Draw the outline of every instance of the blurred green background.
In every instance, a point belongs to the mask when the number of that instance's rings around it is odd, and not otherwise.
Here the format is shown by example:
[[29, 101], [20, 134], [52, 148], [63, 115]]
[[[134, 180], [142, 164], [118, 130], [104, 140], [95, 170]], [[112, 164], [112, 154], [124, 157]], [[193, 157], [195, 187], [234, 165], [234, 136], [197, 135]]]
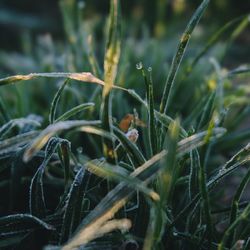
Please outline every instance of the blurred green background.
[[[1, 49], [17, 50], [21, 49], [21, 40], [24, 34], [28, 32], [35, 36], [41, 33], [52, 33], [55, 38], [63, 38], [63, 33], [62, 17], [59, 7], [59, 0], [21, 0], [0, 0], [0, 24], [1, 34], [0, 45]], [[156, 36], [171, 35], [171, 25], [176, 29], [182, 27], [182, 23], [186, 23], [191, 14], [201, 1], [199, 0], [159, 0], [151, 1], [143, 0], [125, 1], [121, 1], [123, 17], [127, 20], [133, 20], [138, 22], [142, 22], [149, 28], [152, 35]], [[250, 11], [250, 1], [220, 0], [211, 1], [203, 21], [209, 23], [208, 29], [221, 24], [238, 16], [245, 14]], [[83, 14], [85, 20], [92, 19], [102, 19], [107, 16], [109, 8], [109, 0], [90, 0], [82, 1], [78, 0], [78, 4], [84, 7]], [[69, 3], [73, 1], [68, 0]]]
[[[98, 77], [103, 78], [103, 62], [106, 36], [107, 20], [109, 9], [109, 0], [45, 0], [41, 1], [35, 0], [0, 0], [0, 27], [1, 31], [0, 48], [0, 71], [1, 77], [17, 74], [25, 74], [33, 72], [76, 72], [89, 71]], [[152, 73], [154, 81], [158, 86], [155, 90], [156, 102], [160, 100], [165, 80], [180, 37], [192, 15], [202, 1], [196, 0], [158, 0], [154, 1], [140, 0], [131, 1], [122, 0], [122, 49], [118, 75], [116, 84], [133, 89], [143, 96], [144, 92], [140, 75], [135, 67], [138, 62], [142, 61], [145, 66], [154, 68]], [[186, 104], [195, 98], [199, 100], [198, 89], [209, 87], [216, 77], [214, 73], [214, 68], [208, 59], [212, 57], [217, 59], [223, 69], [229, 70], [249, 63], [250, 53], [249, 46], [250, 42], [249, 21], [243, 27], [239, 27], [239, 22], [229, 28], [201, 59], [192, 74], [187, 81], [182, 81], [183, 76], [179, 73], [176, 80], [180, 83], [176, 89], [174, 98], [181, 98], [182, 102], [176, 104], [173, 113], [178, 112], [184, 115], [194, 108]], [[208, 40], [227, 23], [241, 16], [246, 16], [250, 9], [250, 1], [217, 0], [211, 1], [203, 17], [193, 33], [181, 68], [185, 69], [205, 46]], [[1, 96], [8, 104], [12, 117], [26, 116], [31, 113], [37, 113], [46, 117], [50, 103], [58, 86], [53, 80], [41, 79], [28, 83], [21, 83], [16, 87], [9, 86], [2, 89]], [[90, 96], [94, 93], [95, 86], [74, 85], [72, 97], [73, 101], [67, 96], [65, 107], [69, 104], [73, 105], [74, 101], [81, 102], [89, 101]], [[116, 115], [119, 119], [127, 112], [132, 112], [131, 108], [127, 110], [116, 110]], [[124, 102], [124, 108], [132, 101], [118, 98], [119, 102]], [[76, 101], [74, 95], [79, 97]], [[241, 92], [239, 96], [243, 98]], [[204, 85], [200, 84], [205, 81]], [[182, 89], [181, 93], [178, 89]]]

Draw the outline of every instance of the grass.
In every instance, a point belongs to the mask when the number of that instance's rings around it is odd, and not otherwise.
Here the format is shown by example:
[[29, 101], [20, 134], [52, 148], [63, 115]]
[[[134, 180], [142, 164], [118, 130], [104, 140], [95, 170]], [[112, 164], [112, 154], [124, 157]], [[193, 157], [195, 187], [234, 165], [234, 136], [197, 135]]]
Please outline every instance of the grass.
[[[74, 1], [61, 0], [65, 31], [68, 43], [64, 49], [65, 64], [59, 71], [53, 58], [47, 65], [29, 55], [38, 69], [48, 73], [32, 73], [10, 76], [0, 79], [1, 94], [0, 103], [0, 191], [1, 195], [0, 242], [1, 249], [102, 249], [136, 248], [146, 250], [153, 249], [249, 249], [250, 213], [249, 201], [242, 198], [250, 177], [248, 166], [250, 161], [249, 128], [241, 129], [249, 115], [249, 89], [247, 82], [249, 75], [249, 64], [226, 71], [223, 67], [223, 61], [229, 48], [249, 24], [249, 16], [243, 16], [230, 21], [212, 35], [196, 55], [185, 57], [189, 42], [210, 1], [204, 0], [193, 14], [179, 42], [175, 44], [177, 48], [170, 66], [159, 61], [167, 46], [163, 42], [145, 36], [140, 42], [132, 37], [122, 44], [120, 2], [116, 0], [110, 0], [110, 11], [106, 36], [106, 49], [98, 51], [94, 38], [83, 24], [81, 17], [81, 7]], [[233, 187], [234, 192], [230, 198], [226, 193], [227, 189], [232, 188], [228, 182], [235, 177], [242, 177]], [[231, 34], [224, 44], [222, 55], [216, 49], [217, 44], [227, 33]], [[141, 45], [148, 52], [142, 57], [138, 56], [138, 49]], [[47, 41], [55, 55], [62, 45], [53, 45]], [[100, 58], [95, 55], [103, 55], [103, 72]], [[213, 48], [213, 59], [208, 56]], [[143, 61], [135, 67], [135, 62]], [[79, 8], [76, 14], [74, 8]]]

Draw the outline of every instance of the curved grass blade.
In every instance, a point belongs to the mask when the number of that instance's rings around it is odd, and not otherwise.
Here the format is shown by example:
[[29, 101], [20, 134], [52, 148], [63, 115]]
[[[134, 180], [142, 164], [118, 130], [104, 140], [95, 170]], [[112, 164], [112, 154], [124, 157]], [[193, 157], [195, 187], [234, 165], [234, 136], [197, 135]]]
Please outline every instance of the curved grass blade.
[[18, 243], [27, 236], [28, 233], [37, 229], [54, 230], [56, 229], [51, 225], [43, 221], [36, 217], [29, 214], [14, 214], [16, 215], [12, 215], [1, 217], [0, 220], [0, 247], [3, 248], [9, 247]]
[[[213, 190], [219, 182], [239, 167], [244, 165], [245, 164], [250, 161], [250, 144], [248, 144], [242, 149], [238, 152], [227, 162], [221, 167], [219, 172], [209, 180], [206, 184], [209, 191]], [[187, 206], [183, 208], [181, 212], [176, 216], [174, 220], [168, 228], [172, 227], [190, 211], [193, 207], [193, 206], [197, 205], [200, 201], [201, 194], [199, 192], [188, 204]]]
[[[155, 111], [155, 115], [158, 121], [166, 128], [168, 128], [170, 124], [171, 123], [175, 121], [171, 118], [172, 117], [165, 115], [167, 114], [163, 114], [157, 111]], [[188, 135], [188, 134], [184, 128], [180, 126], [180, 135], [183, 137], [187, 137]]]
[[198, 23], [209, 3], [209, 0], [203, 0], [199, 7], [196, 10], [188, 24], [183, 34], [177, 49], [177, 51], [173, 59], [171, 66], [164, 89], [161, 101], [160, 108], [160, 113], [166, 113], [167, 109], [168, 108], [171, 96], [171, 90], [172, 90], [175, 79], [177, 73], [182, 60], [185, 53], [186, 48], [191, 37], [191, 35], [194, 29]]
[[[94, 229], [90, 232], [92, 234], [107, 220], [111, 217], [123, 206], [124, 206], [127, 200], [128, 194], [133, 193], [134, 190], [121, 184], [120, 184], [105, 197], [97, 206], [86, 218], [79, 227], [84, 229], [75, 235], [76, 241], [80, 240], [86, 240], [85, 236], [82, 238], [86, 231], [88, 231], [92, 224]], [[131, 175], [136, 177], [139, 179], [147, 182], [151, 180], [160, 169], [160, 167], [158, 164], [152, 165], [161, 159], [166, 155], [166, 151], [163, 151], [155, 156], [134, 171]], [[192, 136], [181, 141], [178, 145], [178, 149], [177, 151], [179, 156], [191, 151], [204, 143], [204, 138], [207, 134], [206, 132], [202, 132], [197, 136]], [[73, 245], [75, 240], [73, 236], [72, 241], [70, 241], [65, 245], [65, 249]], [[214, 135], [220, 135], [225, 130], [219, 128]], [[196, 196], [193, 202], [199, 200], [199, 196]], [[118, 194], [119, 199], [114, 199]], [[99, 220], [94, 220], [100, 216], [101, 216]], [[103, 214], [103, 216], [100, 215]]]
[[250, 68], [246, 67], [241, 67], [237, 68], [233, 70], [228, 72], [226, 76], [227, 77], [231, 77], [235, 75], [245, 74], [250, 73]]
[[104, 85], [104, 82], [90, 73], [91, 72], [73, 73], [57, 72], [53, 72], [51, 73], [32, 73], [25, 75], [17, 75], [4, 78], [0, 79], [0, 86], [9, 84], [14, 83], [20, 81], [25, 81], [38, 78], [40, 77], [51, 78], [66, 78], [78, 81], [85, 82], [94, 83], [102, 85]]
[[63, 221], [61, 230], [60, 243], [61, 244], [68, 240], [71, 235], [73, 230], [73, 226], [74, 218], [76, 210], [80, 210], [81, 212], [82, 204], [82, 203], [84, 196], [80, 196], [81, 192], [81, 190], [85, 190], [86, 189], [86, 185], [87, 183], [84, 177], [85, 175], [85, 169], [81, 168], [76, 175], [74, 180], [69, 191], [67, 199], [65, 206], [65, 212], [63, 217]]
[[[117, 70], [120, 57], [121, 35], [121, 28], [120, 5], [120, 0], [110, 0], [110, 7], [109, 26], [109, 30], [106, 48], [104, 63], [104, 81], [105, 83], [102, 94], [101, 117], [102, 125], [103, 129], [112, 133], [112, 99], [111, 90], [117, 74]], [[117, 157], [114, 148], [114, 142], [112, 141], [103, 139], [103, 152], [108, 161], [115, 164]]]
[[93, 107], [96, 104], [92, 103], [84, 103], [79, 105], [75, 107], [74, 107], [68, 111], [66, 112], [55, 120], [55, 124], [56, 123], [60, 121], [64, 121], [73, 116], [86, 109]]
[[[129, 197], [136, 191], [124, 183], [120, 183], [104, 197], [100, 203], [90, 213], [82, 222], [78, 228], [75, 234], [66, 244], [62, 249], [65, 250], [71, 249], [80, 245], [85, 244], [97, 237], [98, 237], [98, 230], [109, 220], [110, 220], [119, 209], [124, 206]], [[137, 168], [130, 176], [132, 177], [136, 177], [142, 181], [147, 182], [153, 179], [160, 168], [156, 165], [162, 158], [167, 153], [164, 151], [152, 157], [149, 161], [144, 163], [141, 167]]]
[[30, 118], [17, 118], [19, 119], [15, 119], [11, 120], [5, 124], [1, 127], [0, 128], [0, 140], [6, 134], [13, 128], [16, 126], [20, 127], [21, 128], [25, 125], [32, 125], [36, 127], [40, 127], [41, 125], [41, 123], [34, 119], [34, 120]]
[[216, 92], [213, 92], [209, 97], [206, 104], [205, 105], [202, 112], [201, 116], [199, 120], [199, 124], [198, 122], [197, 129], [195, 130], [198, 130], [203, 127], [208, 123], [211, 118], [214, 102], [215, 100]]
[[74, 128], [87, 126], [87, 127], [95, 125], [100, 125], [100, 121], [85, 121], [73, 120], [71, 121], [67, 121], [55, 123], [50, 125], [40, 133], [40, 134], [33, 142], [25, 152], [23, 159], [26, 162], [34, 156], [47, 142], [52, 136], [60, 132], [67, 130], [74, 129]]
[[43, 177], [45, 169], [49, 162], [53, 154], [54, 154], [58, 147], [62, 142], [66, 142], [65, 140], [58, 138], [55, 137], [50, 139], [46, 147], [45, 151], [45, 155], [44, 159], [42, 163], [36, 172], [32, 179], [30, 187], [30, 197], [29, 201], [30, 211], [31, 214], [40, 217], [45, 217], [46, 213], [46, 207], [44, 198], [43, 183]]
[[42, 228], [49, 230], [54, 230], [54, 228], [53, 226], [34, 216], [29, 214], [14, 214], [16, 215], [12, 215], [1, 217], [0, 220], [0, 232], [3, 233], [12, 232], [15, 230], [21, 230], [29, 228], [30, 229], [39, 227]]
[[4, 154], [18, 150], [23, 146], [28, 143], [36, 137], [39, 133], [39, 131], [32, 131], [30, 132], [25, 133], [9, 138], [4, 140], [0, 142], [0, 155]]
[[68, 84], [69, 80], [68, 78], [67, 80], [65, 80], [63, 84], [60, 87], [54, 97], [52, 102], [50, 110], [49, 119], [50, 124], [54, 123], [56, 115], [56, 112], [57, 106], [63, 91], [67, 84]]

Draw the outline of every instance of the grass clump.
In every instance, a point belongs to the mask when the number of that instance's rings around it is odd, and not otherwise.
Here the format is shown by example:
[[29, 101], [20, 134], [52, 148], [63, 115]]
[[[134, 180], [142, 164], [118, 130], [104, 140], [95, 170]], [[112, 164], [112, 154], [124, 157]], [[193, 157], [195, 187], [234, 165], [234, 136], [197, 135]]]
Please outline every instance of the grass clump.
[[[128, 73], [129, 64], [138, 60], [136, 53], [136, 40], [122, 47], [120, 0], [111, 0], [103, 72], [95, 55], [92, 36], [83, 30], [81, 17], [72, 10], [79, 7], [75, 1], [60, 0], [68, 42], [65, 54], [66, 62], [62, 72], [34, 73], [10, 76], [0, 79], [1, 89], [16, 93], [15, 105], [20, 105], [19, 109], [13, 108], [10, 95], [1, 95], [0, 104], [1, 119], [0, 136], [0, 188], [1, 192], [0, 245], [1, 249], [131, 249], [220, 249], [237, 249], [238, 244], [242, 245], [240, 249], [248, 249], [250, 229], [248, 222], [250, 218], [250, 206], [248, 200], [241, 199], [250, 177], [248, 168], [250, 159], [249, 129], [239, 129], [250, 112], [248, 96], [249, 89], [244, 83], [248, 79], [249, 65], [228, 71], [222, 70], [223, 57], [209, 59], [205, 56], [225, 32], [233, 31], [228, 42], [232, 43], [249, 22], [249, 16], [240, 17], [228, 23], [210, 38], [193, 60], [183, 60], [189, 41], [209, 2], [204, 0], [193, 14], [179, 42], [165, 81], [158, 76], [165, 68], [152, 65], [146, 70], [145, 66], [155, 54], [145, 55], [145, 59]], [[52, 91], [54, 95], [41, 100], [44, 104], [39, 110], [40, 115], [29, 114], [33, 108], [25, 102], [36, 102], [37, 90], [41, 93]], [[226, 180], [239, 175], [244, 175], [234, 188], [234, 195], [224, 203], [228, 186]], [[165, 47], [158, 42], [145, 37], [145, 41], [158, 46], [156, 53], [163, 53]], [[59, 87], [49, 85], [50, 79], [64, 78]], [[28, 91], [35, 84], [37, 89]], [[23, 85], [30, 80], [31, 86]], [[234, 83], [238, 81], [243, 83], [239, 86]], [[225, 43], [225, 54], [229, 45]]]

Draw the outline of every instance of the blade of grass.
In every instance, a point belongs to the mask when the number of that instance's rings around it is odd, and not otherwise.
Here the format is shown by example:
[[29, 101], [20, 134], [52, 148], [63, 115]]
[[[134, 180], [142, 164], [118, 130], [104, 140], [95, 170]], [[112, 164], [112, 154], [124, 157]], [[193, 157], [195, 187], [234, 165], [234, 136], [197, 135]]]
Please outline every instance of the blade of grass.
[[64, 121], [67, 120], [71, 117], [86, 109], [91, 108], [96, 105], [93, 103], [84, 103], [79, 105], [75, 107], [74, 107], [68, 111], [63, 114], [55, 120], [55, 124], [56, 123], [60, 121]]
[[199, 181], [198, 176], [200, 159], [199, 161], [199, 154], [198, 150], [194, 149], [196, 150], [191, 151], [190, 154], [190, 161], [191, 159], [190, 166], [189, 183], [189, 194], [190, 200], [198, 193], [199, 189]]
[[[219, 172], [210, 179], [206, 184], [209, 191], [213, 190], [220, 181], [233, 172], [239, 167], [244, 165], [245, 164], [250, 161], [250, 157], [249, 153], [250, 148], [250, 144], [248, 144], [234, 155], [232, 158], [221, 167]], [[195, 205], [201, 201], [200, 199], [201, 195], [199, 192], [182, 210], [175, 218], [174, 220], [169, 227], [170, 228], [172, 227], [190, 211], [193, 207]]]
[[176, 160], [177, 142], [179, 138], [179, 120], [170, 123], [167, 137], [166, 137], [164, 145], [168, 152], [164, 158], [162, 164], [162, 169], [161, 173], [158, 178], [158, 183], [157, 189], [160, 195], [160, 201], [151, 208], [148, 228], [146, 238], [147, 239], [144, 243], [143, 250], [150, 249], [154, 247], [158, 248], [163, 236], [165, 230], [165, 226], [168, 220], [168, 217], [166, 211], [166, 206], [171, 207], [173, 195], [173, 189], [178, 175], [178, 171], [176, 167]]
[[1, 127], [0, 128], [0, 140], [13, 128], [16, 126], [19, 126], [17, 127], [21, 128], [25, 125], [32, 125], [36, 127], [40, 127], [42, 125], [36, 120], [35, 120], [28, 118], [19, 118], [17, 119], [13, 119], [8, 122]]
[[216, 95], [216, 92], [212, 92], [206, 104], [203, 109], [201, 116], [199, 120], [199, 122], [197, 126], [196, 130], [198, 130], [206, 125], [210, 121], [213, 109], [215, 99]]
[[6, 108], [0, 95], [0, 113], [1, 113], [3, 118], [5, 122], [8, 122], [10, 120], [10, 116], [9, 113]]
[[59, 153], [59, 155], [62, 165], [64, 169], [64, 173], [65, 191], [66, 193], [66, 189], [67, 191], [69, 186], [70, 180], [70, 160], [71, 144], [70, 145], [69, 141], [61, 141]]
[[[82, 209], [81, 208], [81, 204], [78, 204], [80, 207], [76, 207], [78, 199], [80, 198], [82, 201], [83, 197], [79, 197], [79, 193], [82, 185], [83, 181], [85, 181], [84, 177], [85, 175], [85, 169], [81, 168], [76, 175], [74, 180], [69, 191], [67, 199], [65, 206], [65, 212], [63, 217], [63, 221], [61, 231], [60, 240], [60, 244], [64, 243], [70, 237], [73, 232], [72, 231], [73, 222], [75, 213], [75, 209], [76, 210]], [[85, 182], [84, 185], [86, 184]]]
[[146, 94], [148, 110], [148, 117], [149, 123], [148, 128], [149, 136], [150, 140], [149, 141], [151, 153], [152, 155], [156, 154], [158, 150], [157, 151], [158, 144], [157, 139], [155, 122], [154, 105], [154, 101], [153, 86], [151, 70], [153, 69], [150, 69], [149, 73], [150, 75], [148, 80], [144, 67], [141, 68], [142, 76], [143, 76], [146, 88]]
[[244, 23], [247, 21], [244, 21], [250, 17], [247, 16], [243, 16], [235, 18], [234, 19], [228, 22], [215, 33], [208, 41], [205, 45], [204, 47], [198, 54], [192, 62], [188, 69], [188, 74], [191, 72], [198, 62], [208, 51], [211, 47], [212, 47], [221, 39], [223, 35], [229, 31], [231, 31], [234, 26], [236, 25], [236, 29], [235, 27], [233, 30], [235, 30]]
[[[237, 215], [239, 207], [239, 202], [244, 191], [244, 190], [249, 182], [250, 180], [250, 171], [249, 169], [246, 175], [245, 175], [238, 188], [235, 195], [234, 196], [232, 203], [230, 215], [230, 225], [234, 223], [234, 222], [237, 218]], [[231, 244], [234, 238], [235, 238], [234, 231], [232, 231], [232, 237]]]
[[32, 131], [30, 132], [25, 133], [9, 138], [4, 140], [0, 142], [0, 154], [5, 154], [9, 152], [18, 150], [22, 146], [23, 146], [28, 143], [36, 137], [39, 133], [39, 131]]
[[39, 167], [32, 179], [30, 186], [30, 200], [29, 198], [30, 213], [38, 217], [45, 217], [46, 213], [46, 208], [44, 196], [43, 181], [43, 177], [45, 169], [49, 162], [53, 154], [54, 154], [58, 147], [62, 142], [66, 142], [67, 141], [55, 137], [50, 139], [46, 147], [45, 151], [45, 155], [44, 159], [42, 163]]
[[50, 125], [40, 133], [40, 134], [33, 142], [25, 152], [24, 156], [23, 157], [24, 161], [26, 162], [32, 158], [46, 143], [52, 136], [60, 132], [67, 130], [73, 129], [79, 127], [85, 127], [83, 126], [89, 127], [95, 125], [100, 125], [100, 121], [87, 121], [81, 120], [83, 121], [75, 120], [77, 121], [72, 120], [70, 121], [66, 121], [55, 123]]
[[[78, 246], [82, 244], [83, 245], [99, 236], [97, 232], [108, 220], [110, 220], [119, 209], [124, 206], [128, 198], [135, 190], [128, 187], [125, 183], [121, 183], [109, 192], [95, 208], [95, 209], [91, 211], [89, 215], [83, 220], [74, 236], [62, 249], [67, 250]], [[143, 181], [148, 181], [153, 178], [159, 169], [153, 166], [165, 155], [165, 152], [161, 152], [153, 157], [143, 165], [135, 170], [131, 175], [131, 177], [137, 177]]]
[[159, 196], [156, 192], [144, 185], [141, 181], [136, 178], [133, 177], [133, 178], [129, 176], [127, 171], [124, 171], [124, 168], [120, 167], [119, 165], [115, 168], [111, 165], [107, 163], [103, 163], [100, 165], [95, 164], [93, 161], [91, 162], [86, 163], [86, 167], [89, 171], [98, 176], [110, 179], [112, 179], [117, 182], [123, 182], [127, 184], [129, 186], [135, 189], [137, 189], [154, 200], [159, 200]]
[[104, 85], [104, 82], [90, 73], [91, 72], [73, 73], [58, 72], [54, 72], [52, 73], [33, 73], [26, 75], [17, 75], [4, 78], [0, 79], [0, 86], [9, 84], [21, 81], [25, 81], [42, 77], [49, 78], [66, 78], [78, 81], [85, 82], [95, 83], [97, 84]]
[[[102, 100], [101, 111], [100, 115], [103, 129], [112, 133], [112, 96], [111, 91], [117, 74], [117, 70], [120, 56], [121, 36], [121, 29], [120, 4], [120, 0], [110, 0], [110, 8], [108, 36], [105, 55], [104, 64], [104, 81], [105, 83], [102, 94]], [[116, 163], [116, 156], [114, 148], [114, 142], [109, 140], [105, 140], [105, 137], [103, 140], [103, 152], [108, 161], [112, 163]]]
[[198, 23], [209, 3], [209, 0], [203, 0], [202, 2], [196, 10], [188, 24], [183, 34], [177, 49], [177, 51], [173, 59], [169, 73], [167, 79], [164, 89], [161, 101], [160, 108], [160, 113], [166, 113], [168, 108], [171, 96], [171, 90], [172, 90], [175, 79], [177, 73], [182, 60], [185, 53], [186, 48], [191, 37], [191, 35], [194, 29]]
[[49, 117], [49, 120], [50, 124], [54, 123], [56, 115], [56, 112], [57, 106], [63, 91], [66, 85], [68, 84], [69, 80], [69, 79], [65, 80], [64, 82], [58, 90], [54, 97], [52, 102], [51, 105]]

